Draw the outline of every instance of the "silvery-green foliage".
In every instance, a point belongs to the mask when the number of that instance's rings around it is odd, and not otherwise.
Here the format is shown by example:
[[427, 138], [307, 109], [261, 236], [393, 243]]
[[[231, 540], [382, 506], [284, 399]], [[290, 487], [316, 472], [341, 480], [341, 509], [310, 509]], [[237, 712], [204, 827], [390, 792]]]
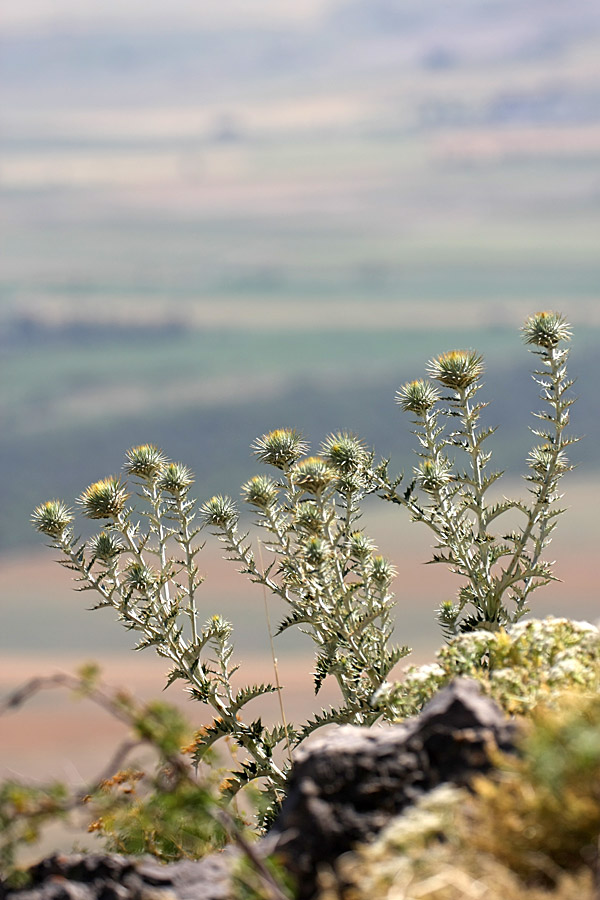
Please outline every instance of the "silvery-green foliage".
[[[368, 702], [408, 648], [390, 648], [393, 569], [359, 528], [360, 501], [371, 489], [372, 456], [356, 438], [346, 434], [333, 435], [324, 442], [321, 457], [306, 457], [307, 445], [296, 432], [283, 429], [258, 438], [254, 448], [257, 458], [275, 468], [278, 476], [259, 475], [243, 486], [242, 492], [264, 530], [265, 565], [257, 564], [246, 535], [238, 530], [239, 516], [234, 502], [225, 497], [214, 497], [199, 510], [188, 495], [194, 478], [185, 465], [172, 462], [153, 444], [136, 447], [127, 452], [124, 477], [111, 476], [89, 486], [76, 501], [86, 518], [103, 522], [101, 530], [85, 543], [75, 536], [72, 511], [60, 500], [51, 500], [34, 510], [33, 523], [61, 553], [61, 562], [76, 572], [80, 588], [100, 595], [96, 608], [113, 607], [125, 627], [141, 634], [137, 649], [152, 647], [173, 665], [167, 681], [184, 680], [192, 697], [211, 707], [215, 718], [196, 735], [193, 759], [200, 763], [219, 738], [230, 738], [242, 752], [238, 769], [224, 782], [224, 793], [232, 795], [249, 782], [262, 778], [266, 807], [279, 799], [290, 767], [276, 750], [292, 747], [321, 725], [333, 722], [372, 723], [382, 715]], [[249, 577], [284, 599], [290, 611], [279, 630], [299, 625], [316, 643], [315, 684], [317, 692], [325, 678], [333, 675], [339, 686], [343, 702], [298, 727], [284, 722], [269, 729], [259, 719], [245, 719], [246, 705], [259, 696], [277, 690], [273, 684], [257, 684], [235, 689], [231, 680], [238, 667], [232, 661], [231, 625], [216, 614], [202, 624], [198, 623], [197, 594], [202, 581], [197, 563], [202, 525], [211, 526]]]
[[246, 533], [240, 532], [238, 510], [229, 498], [215, 497], [202, 507], [204, 518], [226, 547], [228, 558], [234, 560], [253, 581], [263, 585], [286, 603], [289, 613], [279, 625], [279, 633], [295, 625], [311, 637], [316, 645], [315, 692], [329, 674], [336, 679], [344, 703], [337, 709], [324, 710], [292, 735], [295, 744], [326, 722], [372, 724], [379, 716], [369, 701], [396, 663], [410, 651], [405, 647], [390, 647], [393, 601], [390, 585], [395, 571], [359, 527], [361, 500], [376, 487], [372, 475], [373, 456], [356, 437], [345, 433], [333, 434], [322, 443], [320, 456], [301, 457], [308, 449], [293, 430], [279, 429], [258, 439], [254, 446], [256, 456], [276, 470], [276, 475], [258, 475], [242, 486], [243, 499], [254, 509], [262, 547], [260, 556], [254, 551]]
[[[74, 536], [72, 511], [62, 501], [50, 501], [36, 508], [32, 520], [37, 529], [52, 539], [52, 546], [61, 551], [61, 563], [76, 572], [80, 590], [90, 590], [100, 596], [96, 608], [114, 607], [123, 626], [141, 635], [136, 650], [151, 647], [172, 664], [167, 683], [183, 678], [191, 695], [211, 707], [215, 715], [212, 739], [205, 742], [205, 750], [219, 737], [229, 735], [248, 754], [244, 767], [245, 780], [263, 776], [270, 792], [283, 788], [286, 773], [273, 759], [272, 750], [279, 737], [257, 722], [245, 722], [241, 712], [249, 701], [276, 688], [269, 684], [252, 685], [235, 691], [230, 680], [238, 667], [232, 663], [231, 625], [216, 614], [202, 624], [198, 621], [197, 594], [202, 581], [196, 559], [202, 547], [196, 504], [188, 497], [193, 478], [187, 466], [169, 461], [154, 445], [142, 445], [127, 452], [124, 478], [112, 476], [90, 485], [76, 501], [87, 519], [102, 520], [102, 530], [85, 543]], [[138, 496], [135, 505], [130, 502], [133, 491]]]
[[[539, 424], [531, 429], [537, 440], [527, 459], [530, 500], [504, 499], [488, 501], [488, 491], [504, 473], [487, 468], [491, 457], [486, 441], [496, 429], [480, 425], [480, 413], [488, 405], [477, 398], [482, 385], [483, 359], [473, 351], [450, 351], [429, 362], [428, 377], [407, 383], [397, 392], [397, 400], [403, 410], [413, 415], [420, 460], [408, 485], [402, 485], [403, 478], [391, 480], [384, 464], [378, 471], [383, 498], [407, 508], [413, 520], [426, 523], [437, 539], [432, 562], [444, 564], [465, 579], [455, 600], [442, 603], [437, 615], [446, 636], [481, 628], [492, 630], [519, 620], [527, 611], [530, 593], [554, 579], [551, 563], [542, 558], [560, 514], [558, 486], [561, 477], [571, 468], [564, 449], [577, 439], [565, 433], [573, 400], [569, 390], [573, 383], [565, 374], [571, 331], [561, 314], [544, 311], [528, 318], [523, 327], [523, 337], [539, 360], [532, 376], [540, 387], [544, 408], [534, 414]], [[515, 511], [521, 516], [517, 526], [506, 529], [504, 516]]]
[[415, 715], [434, 694], [458, 675], [478, 679], [485, 693], [491, 696], [510, 714], [525, 714], [542, 700], [547, 702], [565, 691], [580, 689], [587, 692], [597, 692], [600, 687], [600, 631], [596, 625], [562, 618], [549, 617], [542, 620], [535, 619], [521, 622], [498, 631], [478, 630], [457, 635], [439, 649], [434, 663], [408, 668], [402, 681], [382, 685], [371, 702], [390, 719], [394, 721]]

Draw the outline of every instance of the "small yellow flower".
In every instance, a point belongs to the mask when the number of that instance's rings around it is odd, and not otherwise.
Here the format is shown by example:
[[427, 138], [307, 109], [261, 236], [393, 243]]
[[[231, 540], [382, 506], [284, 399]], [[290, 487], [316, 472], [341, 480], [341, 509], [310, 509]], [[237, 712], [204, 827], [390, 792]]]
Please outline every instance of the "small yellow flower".
[[401, 406], [404, 411], [412, 412], [419, 416], [424, 416], [435, 404], [439, 398], [439, 393], [432, 383], [422, 379], [418, 379], [403, 385], [396, 393], [396, 402]]
[[32, 515], [32, 523], [38, 531], [53, 538], [59, 538], [73, 519], [71, 511], [64, 502], [56, 499], [47, 502], [36, 507]]
[[221, 528], [227, 527], [238, 520], [239, 516], [236, 505], [232, 499], [228, 497], [220, 495], [216, 495], [204, 504], [201, 509], [201, 513], [204, 520], [207, 524]]
[[322, 443], [321, 450], [325, 459], [330, 466], [338, 472], [346, 474], [357, 472], [364, 465], [368, 458], [367, 452], [363, 443], [355, 436], [346, 432], [332, 434]]
[[331, 482], [336, 476], [335, 472], [331, 469], [325, 460], [321, 457], [313, 456], [300, 461], [293, 468], [292, 475], [294, 483], [308, 492], [317, 495], [321, 493]]
[[299, 432], [294, 429], [277, 429], [257, 439], [252, 446], [255, 455], [263, 462], [281, 469], [286, 469], [300, 458], [308, 449], [308, 445], [302, 438]]
[[450, 465], [448, 461], [442, 461], [436, 462], [432, 460], [424, 460], [415, 471], [418, 481], [423, 490], [429, 493], [434, 493], [440, 490], [443, 486], [451, 481]]
[[82, 506], [84, 514], [89, 518], [96, 519], [117, 518], [124, 508], [129, 495], [124, 485], [119, 478], [112, 476], [96, 482], [88, 487], [76, 501]]
[[555, 346], [562, 340], [569, 341], [572, 335], [569, 325], [562, 314], [551, 311], [543, 311], [534, 314], [527, 319], [522, 328], [523, 337], [526, 344], [532, 344], [549, 349]]
[[446, 387], [455, 390], [465, 389], [475, 382], [483, 374], [483, 358], [474, 351], [455, 350], [443, 354], [430, 361], [428, 365], [428, 374]]
[[183, 464], [179, 463], [170, 463], [162, 469], [157, 485], [159, 489], [176, 497], [184, 495], [194, 480], [193, 474], [189, 468]]
[[124, 467], [127, 473], [142, 478], [151, 480], [157, 476], [166, 466], [168, 459], [161, 450], [154, 445], [150, 444], [145, 444], [129, 449], [126, 454], [126, 462]]
[[271, 507], [276, 503], [278, 494], [278, 483], [268, 476], [258, 475], [253, 478], [242, 486], [242, 493], [246, 502], [261, 509], [267, 509]]

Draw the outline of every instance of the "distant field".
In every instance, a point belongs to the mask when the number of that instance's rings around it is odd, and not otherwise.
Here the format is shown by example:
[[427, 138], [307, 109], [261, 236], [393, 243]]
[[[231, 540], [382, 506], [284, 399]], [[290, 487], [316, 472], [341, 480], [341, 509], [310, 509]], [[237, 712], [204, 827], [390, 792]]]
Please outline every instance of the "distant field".
[[127, 2], [104, 9], [101, 29], [98, 6], [74, 14], [71, 1], [23, 0], [23, 9], [12, 15], [0, 55], [4, 131], [0, 148], [2, 259], [0, 270], [0, 363], [2, 374], [0, 468], [11, 475], [0, 486], [0, 551], [31, 544], [30, 510], [47, 496], [75, 497], [90, 480], [119, 468], [126, 446], [150, 439], [195, 468], [200, 497], [218, 490], [234, 493], [255, 468], [247, 450], [255, 435], [282, 424], [299, 426], [315, 443], [335, 428], [356, 430], [400, 468], [412, 466], [407, 422], [393, 406], [393, 393], [402, 381], [420, 374], [430, 356], [457, 346], [474, 346], [486, 355], [490, 423], [502, 426], [494, 439], [498, 464], [517, 472], [529, 443], [526, 428], [535, 399], [517, 329], [527, 314], [549, 306], [561, 309], [577, 329], [572, 364], [581, 399], [574, 413], [574, 429], [588, 437], [572, 454], [589, 471], [597, 470], [600, 433], [596, 367], [600, 322], [600, 198], [597, 175], [600, 158], [599, 18], [590, 3], [483, 4], [462, 0], [447, 9], [441, 4], [314, 0], [292, 16], [265, 0], [240, 15], [179, 9], [165, 29], [155, 2], [140, 24]]

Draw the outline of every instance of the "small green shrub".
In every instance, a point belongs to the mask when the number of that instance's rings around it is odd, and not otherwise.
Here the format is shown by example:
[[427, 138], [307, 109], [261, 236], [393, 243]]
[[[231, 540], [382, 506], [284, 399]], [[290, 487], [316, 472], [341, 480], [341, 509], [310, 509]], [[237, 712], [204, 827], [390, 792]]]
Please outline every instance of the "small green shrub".
[[[76, 677], [63, 674], [34, 679], [12, 695], [0, 708], [1, 713], [17, 707], [41, 690], [49, 688], [69, 689], [77, 698], [95, 702], [128, 727], [129, 736], [116, 750], [103, 773], [93, 781], [76, 788], [63, 783], [29, 784], [13, 779], [0, 784], [0, 874], [13, 885], [24, 878], [19, 866], [21, 851], [38, 840], [43, 829], [50, 822], [63, 820], [102, 837], [108, 850], [133, 854], [150, 853], [164, 863], [184, 857], [195, 858], [223, 846], [227, 839], [221, 816], [223, 800], [218, 788], [222, 775], [217, 765], [206, 768], [199, 776], [184, 749], [192, 739], [193, 730], [177, 708], [162, 702], [138, 703], [124, 690], [109, 690], [100, 684], [96, 667], [86, 666]], [[143, 749], [152, 751], [153, 761], [136, 762], [135, 756]], [[243, 827], [242, 819], [228, 817], [237, 830]]]
[[484, 692], [495, 699], [508, 714], [524, 715], [541, 701], [548, 701], [570, 688], [596, 692], [600, 687], [600, 630], [590, 623], [550, 617], [543, 620], [528, 620], [495, 632], [481, 630], [458, 635], [438, 650], [435, 663], [409, 667], [403, 680], [383, 685], [373, 698], [374, 705], [385, 712], [386, 718], [395, 721], [415, 715], [436, 692], [457, 676], [467, 676], [478, 680]]

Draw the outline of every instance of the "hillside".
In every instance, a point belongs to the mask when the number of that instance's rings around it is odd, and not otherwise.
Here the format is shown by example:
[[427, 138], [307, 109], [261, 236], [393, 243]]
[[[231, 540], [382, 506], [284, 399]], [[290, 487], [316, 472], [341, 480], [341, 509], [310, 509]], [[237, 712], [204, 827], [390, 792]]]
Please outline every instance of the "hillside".
[[302, 4], [302, 10], [269, 2], [232, 4], [228, 16], [217, 4], [149, 3], [80, 4], [26, 0], [8, 14], [0, 40], [0, 91], [4, 127], [0, 156], [3, 261], [0, 272], [0, 355], [4, 384], [0, 457], [5, 473], [0, 500], [0, 547], [32, 542], [27, 518], [34, 503], [58, 492], [72, 498], [92, 479], [115, 468], [128, 444], [152, 439], [198, 471], [201, 497], [215, 490], [231, 491], [254, 470], [247, 448], [254, 436], [279, 424], [298, 425], [316, 442], [334, 427], [353, 428], [404, 468], [411, 465], [407, 424], [393, 407], [393, 392], [404, 379], [421, 373], [429, 356], [457, 345], [476, 347], [487, 355], [491, 423], [499, 424], [497, 464], [517, 472], [528, 445], [528, 411], [537, 403], [516, 329], [526, 314], [543, 307], [560, 307], [577, 328], [572, 370], [579, 376], [576, 430], [588, 437], [574, 452], [587, 473], [597, 467], [598, 402], [594, 366], [598, 338], [600, 94], [600, 12], [590, 3], [543, 0], [528, 5], [464, 0], [455, 4], [387, 0]]

